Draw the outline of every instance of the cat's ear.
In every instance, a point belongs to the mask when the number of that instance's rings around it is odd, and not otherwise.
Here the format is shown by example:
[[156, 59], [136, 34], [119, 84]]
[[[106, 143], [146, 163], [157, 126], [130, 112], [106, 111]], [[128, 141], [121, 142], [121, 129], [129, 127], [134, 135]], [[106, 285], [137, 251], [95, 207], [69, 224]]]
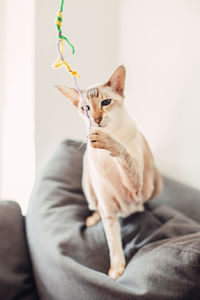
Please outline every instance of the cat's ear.
[[109, 80], [106, 84], [106, 85], [111, 87], [114, 91], [123, 96], [123, 95], [125, 84], [126, 70], [124, 66], [122, 65], [115, 70]]
[[63, 94], [77, 107], [78, 107], [79, 99], [79, 94], [77, 90], [76, 89], [63, 86], [56, 86], [57, 89]]

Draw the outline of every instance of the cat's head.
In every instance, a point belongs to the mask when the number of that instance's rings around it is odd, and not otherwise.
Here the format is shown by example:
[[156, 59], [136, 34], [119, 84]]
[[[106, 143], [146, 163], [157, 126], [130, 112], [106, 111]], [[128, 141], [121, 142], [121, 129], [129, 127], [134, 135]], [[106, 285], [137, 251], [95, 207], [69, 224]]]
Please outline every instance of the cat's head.
[[[126, 71], [124, 66], [119, 66], [114, 72], [108, 81], [104, 84], [95, 86], [91, 88], [85, 89], [81, 91], [84, 97], [90, 117], [92, 122], [92, 126], [106, 127], [110, 125], [118, 125], [122, 111], [124, 97], [124, 93], [125, 77]], [[83, 103], [77, 90], [76, 89], [62, 86], [56, 86], [77, 108], [79, 112], [88, 123], [88, 121], [84, 109]]]

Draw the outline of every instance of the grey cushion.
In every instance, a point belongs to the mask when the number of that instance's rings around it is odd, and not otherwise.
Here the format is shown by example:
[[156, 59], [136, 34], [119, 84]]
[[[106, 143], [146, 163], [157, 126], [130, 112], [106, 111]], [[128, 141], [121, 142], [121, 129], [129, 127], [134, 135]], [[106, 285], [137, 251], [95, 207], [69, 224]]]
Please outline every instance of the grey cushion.
[[26, 220], [27, 236], [33, 264], [36, 281], [41, 299], [54, 299], [59, 300], [63, 299], [109, 300], [120, 299], [124, 300], [133, 299], [149, 299], [153, 300], [170, 299], [196, 300], [200, 298], [200, 224], [186, 217], [180, 213], [166, 206], [158, 206], [150, 203], [146, 205], [145, 211], [120, 220], [123, 244], [127, 262], [127, 267], [124, 274], [115, 282], [107, 276], [109, 261], [108, 249], [102, 224], [101, 222], [91, 228], [85, 228], [85, 220], [89, 213], [86, 201], [83, 194], [81, 185], [82, 165], [82, 158], [85, 148], [75, 141], [65, 141], [60, 146], [41, 174], [38, 178], [33, 191]]
[[38, 299], [31, 268], [27, 247], [25, 235], [24, 220], [21, 214], [20, 206], [17, 203], [9, 201], [0, 201], [0, 299], [5, 300], [17, 299], [24, 300], [34, 300]]
[[200, 191], [184, 184], [178, 182], [169, 178], [164, 177], [164, 189], [162, 193], [158, 198], [154, 200], [154, 203], [161, 204], [165, 204], [174, 208], [180, 211], [190, 218], [195, 220], [199, 222], [200, 220]]

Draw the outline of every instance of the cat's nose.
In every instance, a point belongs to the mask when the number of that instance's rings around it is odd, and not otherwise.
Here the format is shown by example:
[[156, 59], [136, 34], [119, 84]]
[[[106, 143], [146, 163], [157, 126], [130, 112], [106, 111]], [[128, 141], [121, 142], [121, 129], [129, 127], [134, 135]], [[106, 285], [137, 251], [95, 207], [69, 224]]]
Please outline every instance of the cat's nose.
[[101, 123], [102, 117], [100, 116], [95, 118], [94, 117], [94, 121], [99, 125]]

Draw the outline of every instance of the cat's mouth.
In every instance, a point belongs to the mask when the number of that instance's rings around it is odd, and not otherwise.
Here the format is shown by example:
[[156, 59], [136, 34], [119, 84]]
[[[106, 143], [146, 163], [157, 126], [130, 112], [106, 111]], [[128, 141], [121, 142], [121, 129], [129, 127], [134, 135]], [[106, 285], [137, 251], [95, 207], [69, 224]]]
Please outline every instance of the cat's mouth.
[[92, 118], [92, 127], [95, 128], [104, 128], [108, 126], [109, 124], [108, 119], [106, 118], [102, 118], [101, 122], [95, 122], [94, 118], [93, 120]]
[[97, 124], [95, 121], [92, 125], [92, 127], [98, 128], [102, 128], [107, 126], [104, 124]]

